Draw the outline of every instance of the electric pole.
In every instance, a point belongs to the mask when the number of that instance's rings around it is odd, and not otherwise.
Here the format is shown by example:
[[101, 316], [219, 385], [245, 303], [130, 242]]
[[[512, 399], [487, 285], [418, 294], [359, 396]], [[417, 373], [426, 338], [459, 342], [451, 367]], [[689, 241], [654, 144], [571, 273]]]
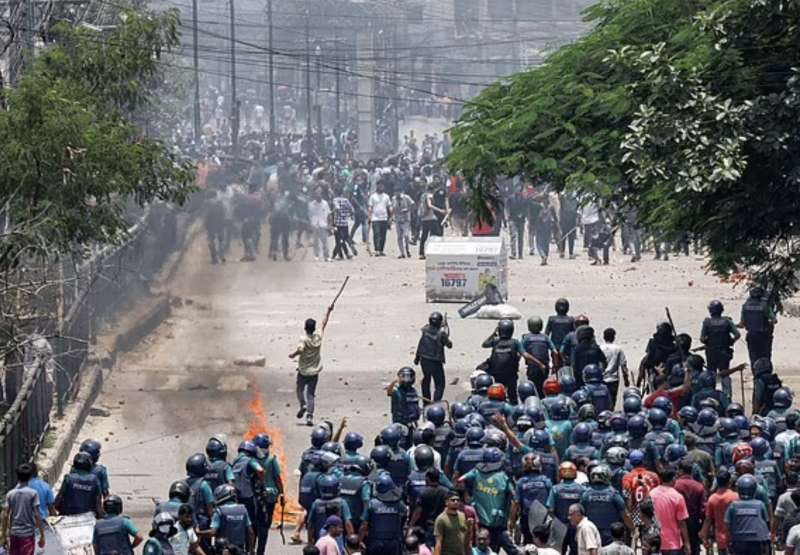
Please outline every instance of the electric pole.
[[239, 126], [239, 107], [237, 95], [236, 64], [235, 11], [234, 0], [229, 0], [230, 16], [230, 39], [231, 61], [231, 133], [232, 155], [235, 161], [238, 156]]
[[340, 104], [341, 100], [341, 71], [344, 69], [345, 65], [339, 56], [339, 47], [338, 30], [335, 36], [335, 41], [334, 45], [335, 51], [335, 56], [337, 63], [341, 69], [337, 69], [335, 75], [335, 116], [336, 120], [335, 127], [335, 143], [338, 157], [341, 146], [340, 144], [341, 114], [341, 108]]
[[269, 97], [269, 112], [271, 149], [275, 146], [276, 131], [275, 108], [275, 101], [273, 53], [273, 17], [272, 12], [273, 0], [267, 0], [267, 11], [269, 32], [268, 43], [268, 67], [269, 75], [268, 79]]
[[305, 9], [305, 59], [306, 71], [305, 78], [306, 100], [306, 151], [310, 159], [312, 151], [312, 113], [311, 98], [310, 41], [309, 18], [309, 10]]
[[201, 130], [200, 96], [199, 71], [198, 18], [198, 0], [192, 0], [193, 26], [193, 58], [194, 80], [194, 137], [195, 145], [198, 146], [200, 142]]

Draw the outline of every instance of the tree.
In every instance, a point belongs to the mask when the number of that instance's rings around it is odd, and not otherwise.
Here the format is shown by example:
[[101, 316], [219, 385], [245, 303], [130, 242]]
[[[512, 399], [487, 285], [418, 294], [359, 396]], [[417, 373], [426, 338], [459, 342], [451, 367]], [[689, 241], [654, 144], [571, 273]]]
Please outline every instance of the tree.
[[798, 290], [796, 275], [800, 265], [797, 222], [799, 139], [792, 128], [800, 115], [797, 70], [800, 40], [800, 7], [796, 3], [759, 0], [720, 0], [705, 2], [666, 0], [604, 0], [585, 13], [596, 26], [586, 37], [553, 53], [543, 66], [489, 87], [467, 109], [453, 131], [454, 149], [448, 163], [474, 183], [473, 205], [479, 209], [483, 198], [492, 196], [492, 175], [525, 173], [546, 176], [557, 185], [620, 207], [636, 209], [642, 225], [670, 240], [689, 233], [707, 248], [710, 269], [723, 276], [743, 275], [768, 287], [778, 299]]

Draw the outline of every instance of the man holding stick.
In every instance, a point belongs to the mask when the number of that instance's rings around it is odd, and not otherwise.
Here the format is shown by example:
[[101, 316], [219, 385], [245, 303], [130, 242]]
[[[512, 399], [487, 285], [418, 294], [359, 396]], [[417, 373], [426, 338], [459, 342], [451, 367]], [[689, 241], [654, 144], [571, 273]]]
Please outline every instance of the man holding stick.
[[290, 359], [298, 358], [297, 369], [296, 392], [300, 407], [297, 413], [297, 418], [301, 418], [306, 415], [306, 426], [313, 426], [313, 417], [315, 405], [315, 394], [319, 376], [322, 369], [321, 349], [325, 330], [336, 302], [343, 291], [349, 279], [348, 275], [339, 291], [327, 310], [321, 326], [321, 330], [317, 332], [315, 319], [310, 318], [305, 321], [305, 333], [295, 351], [289, 355]]

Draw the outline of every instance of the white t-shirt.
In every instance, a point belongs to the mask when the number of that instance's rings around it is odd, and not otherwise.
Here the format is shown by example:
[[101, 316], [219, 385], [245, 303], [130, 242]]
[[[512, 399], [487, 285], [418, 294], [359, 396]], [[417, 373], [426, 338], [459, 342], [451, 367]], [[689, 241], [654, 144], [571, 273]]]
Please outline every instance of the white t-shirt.
[[387, 193], [379, 193], [375, 192], [369, 198], [368, 205], [372, 212], [372, 216], [371, 221], [388, 221], [389, 209], [391, 204], [391, 200]]
[[614, 343], [602, 343], [600, 348], [607, 360], [607, 364], [603, 372], [603, 378], [605, 382], [610, 382], [619, 381], [620, 377], [619, 373], [622, 368], [627, 366], [626, 357], [620, 346]]
[[328, 228], [328, 221], [331, 211], [327, 201], [323, 200], [318, 201], [313, 200], [308, 203], [309, 221], [312, 227], [317, 228]]
[[198, 542], [198, 538], [195, 532], [192, 528], [185, 529], [179, 524], [177, 527], [178, 530], [175, 535], [169, 538], [169, 542], [173, 549], [175, 555], [188, 555], [189, 549], [190, 546]]
[[584, 517], [578, 525], [576, 529], [576, 539], [578, 550], [578, 555], [588, 555], [590, 550], [595, 549], [599, 550], [602, 545], [600, 534], [597, 528], [588, 518]]
[[795, 554], [798, 554], [798, 548], [800, 548], [800, 524], [791, 527], [787, 535], [786, 543], [786, 547], [792, 547]]

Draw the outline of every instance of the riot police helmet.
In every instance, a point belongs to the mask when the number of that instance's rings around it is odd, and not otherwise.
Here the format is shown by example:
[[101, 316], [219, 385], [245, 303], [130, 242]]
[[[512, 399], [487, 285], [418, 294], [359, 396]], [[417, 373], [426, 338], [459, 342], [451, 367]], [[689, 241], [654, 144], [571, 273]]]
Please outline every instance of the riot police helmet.
[[249, 441], [241, 441], [238, 447], [238, 452], [243, 453], [251, 457], [256, 457], [258, 452], [257, 448], [253, 442]]
[[662, 395], [657, 397], [653, 402], [653, 407], [661, 410], [667, 415], [671, 415], [673, 411], [673, 404], [671, 400], [667, 397]]
[[779, 387], [773, 394], [772, 402], [774, 407], [778, 409], [785, 409], [790, 407], [792, 403], [792, 394], [789, 389], [784, 387]]
[[573, 436], [575, 443], [587, 443], [590, 441], [592, 432], [591, 428], [588, 424], [584, 422], [579, 422], [575, 427], [573, 434]]
[[718, 317], [722, 315], [724, 307], [721, 301], [715, 299], [710, 302], [708, 306], [708, 310], [709, 314], [713, 317]]
[[610, 470], [608, 466], [603, 464], [599, 464], [592, 468], [589, 474], [589, 480], [591, 484], [596, 484], [611, 485], [611, 474]]
[[339, 478], [334, 475], [327, 474], [320, 477], [317, 486], [319, 493], [321, 499], [328, 500], [335, 498], [339, 495], [341, 485]]
[[570, 305], [569, 301], [565, 298], [558, 298], [555, 303], [555, 310], [558, 315], [566, 315], [570, 309]]
[[378, 476], [375, 483], [375, 488], [377, 493], [383, 495], [389, 493], [395, 489], [395, 485], [393, 480], [391, 476], [388, 472], [381, 472]]
[[529, 332], [535, 334], [541, 333], [543, 327], [543, 323], [542, 318], [537, 316], [528, 318], [527, 325]]
[[602, 381], [602, 369], [596, 364], [589, 364], [584, 367], [583, 372], [584, 381], [587, 383], [598, 383]]
[[474, 448], [481, 447], [485, 434], [484, 430], [482, 428], [473, 426], [468, 429], [465, 436], [467, 443], [469, 447]]
[[628, 452], [626, 448], [620, 447], [615, 446], [608, 449], [605, 457], [608, 463], [613, 465], [622, 466], [626, 461], [628, 456]]
[[469, 414], [473, 412], [471, 405], [465, 403], [457, 402], [452, 405], [451, 410], [452, 419], [456, 421], [465, 418]]
[[205, 450], [209, 459], [224, 460], [227, 456], [227, 446], [224, 441], [217, 437], [211, 437], [207, 442]]
[[618, 413], [613, 413], [610, 418], [608, 424], [610, 429], [615, 433], [623, 433], [627, 432], [627, 420], [624, 414]]
[[528, 398], [536, 395], [536, 391], [535, 386], [531, 381], [525, 380], [520, 382], [517, 388], [518, 393], [518, 397], [521, 403], [525, 401]]
[[559, 477], [563, 480], [574, 480], [577, 476], [577, 468], [575, 464], [570, 461], [564, 461], [559, 466]]
[[425, 414], [427, 420], [431, 422], [434, 426], [439, 427], [443, 425], [445, 421], [447, 413], [444, 407], [440, 404], [431, 404], [427, 409]]
[[186, 462], [185, 467], [188, 476], [194, 478], [202, 478], [206, 475], [208, 461], [205, 455], [201, 453], [195, 453], [188, 458]]
[[83, 451], [80, 451], [74, 456], [72, 465], [75, 470], [84, 471], [86, 472], [91, 471], [93, 465], [92, 460], [90, 454]]
[[743, 405], [737, 402], [731, 402], [727, 407], [724, 412], [725, 416], [732, 418], [738, 415], [744, 415], [745, 411]]
[[750, 474], [745, 474], [738, 477], [735, 484], [737, 492], [740, 498], [744, 500], [754, 499], [757, 488], [757, 482], [754, 476]]
[[564, 395], [572, 395], [575, 391], [577, 387], [577, 383], [574, 377], [569, 373], [565, 373], [560, 376], [558, 381], [560, 385], [561, 391]]
[[627, 423], [628, 432], [632, 438], [636, 439], [644, 437], [647, 432], [647, 422], [642, 414], [638, 414], [629, 418]]
[[360, 434], [356, 432], [348, 432], [345, 436], [343, 443], [345, 450], [352, 452], [356, 451], [364, 446], [364, 437]]
[[398, 445], [401, 439], [401, 435], [400, 430], [395, 426], [391, 425], [386, 427], [381, 431], [380, 436], [382, 442], [387, 445], [393, 449]]
[[561, 386], [557, 378], [552, 376], [544, 380], [542, 388], [545, 395], [548, 396], [554, 396], [560, 394], [561, 390]]
[[385, 468], [389, 462], [391, 458], [391, 450], [388, 445], [378, 445], [371, 450], [370, 455], [370, 459], [374, 462], [377, 467], [381, 468]]
[[623, 399], [623, 411], [626, 415], [631, 416], [641, 413], [642, 409], [642, 402], [640, 398], [633, 396]]
[[589, 404], [583, 404], [578, 410], [577, 418], [580, 422], [593, 421], [597, 421], [597, 416], [596, 411], [593, 405]]
[[683, 444], [674, 443], [666, 446], [664, 453], [664, 459], [669, 463], [675, 463], [679, 461], [684, 458], [687, 454], [687, 449]]
[[512, 337], [514, 333], [514, 324], [512, 320], [508, 319], [504, 319], [499, 322], [497, 326], [497, 330], [498, 334], [501, 339], [508, 339]]
[[112, 494], [105, 499], [103, 503], [103, 509], [106, 514], [113, 515], [118, 515], [122, 514], [123, 510], [123, 502], [122, 498], [117, 495]]
[[176, 481], [171, 484], [168, 494], [170, 499], [174, 498], [178, 499], [183, 503], [188, 502], [190, 497], [191, 493], [190, 489], [188, 485], [185, 481], [179, 480], [181, 481]]
[[439, 311], [435, 311], [430, 314], [429, 319], [429, 324], [433, 327], [438, 328], [442, 326], [443, 322], [443, 316]]
[[644, 465], [645, 459], [645, 455], [643, 451], [636, 449], [629, 453], [628, 459], [632, 467], [639, 467]]
[[235, 487], [229, 484], [223, 484], [214, 489], [214, 497], [216, 505], [222, 505], [227, 503], [236, 502], [237, 498], [237, 493]]
[[263, 450], [267, 450], [271, 447], [272, 443], [272, 439], [269, 435], [264, 433], [256, 434], [252, 441], [256, 446], [256, 447]]
[[506, 389], [504, 384], [496, 383], [489, 387], [487, 393], [487, 397], [492, 400], [499, 401], [506, 401]]
[[484, 373], [476, 377], [475, 382], [475, 389], [477, 393], [481, 393], [485, 394], [490, 386], [495, 382], [492, 376], [486, 373]]
[[726, 416], [727, 417], [722, 417], [717, 420], [719, 434], [725, 439], [736, 439], [739, 434], [739, 429], [734, 419]]
[[698, 413], [697, 409], [690, 405], [686, 405], [688, 406], [681, 407], [678, 412], [678, 416], [683, 419], [684, 422], [688, 424], [692, 424], [696, 422], [698, 418]]
[[343, 453], [342, 452], [342, 446], [337, 442], [332, 441], [328, 441], [322, 445], [321, 450], [327, 452], [335, 454], [341, 457]]
[[416, 374], [414, 369], [407, 366], [400, 369], [397, 374], [398, 378], [398, 383], [406, 385], [413, 385], [415, 381]]
[[769, 449], [769, 444], [765, 438], [761, 437], [755, 437], [750, 441], [750, 445], [752, 452], [755, 457], [763, 457], [768, 453]]
[[101, 451], [101, 444], [97, 440], [91, 439], [85, 439], [81, 444], [79, 450], [85, 452], [89, 454], [92, 460], [93, 464], [97, 463], [100, 457]]
[[429, 445], [419, 445], [414, 450], [414, 460], [417, 470], [423, 471], [433, 466], [434, 462], [434, 451]]
[[330, 432], [327, 427], [322, 426], [318, 426], [312, 431], [311, 436], [311, 445], [317, 449], [321, 449], [322, 447], [331, 437]]
[[663, 410], [656, 408], [651, 408], [647, 414], [647, 418], [649, 423], [653, 428], [658, 429], [663, 428], [667, 423], [667, 414]]

